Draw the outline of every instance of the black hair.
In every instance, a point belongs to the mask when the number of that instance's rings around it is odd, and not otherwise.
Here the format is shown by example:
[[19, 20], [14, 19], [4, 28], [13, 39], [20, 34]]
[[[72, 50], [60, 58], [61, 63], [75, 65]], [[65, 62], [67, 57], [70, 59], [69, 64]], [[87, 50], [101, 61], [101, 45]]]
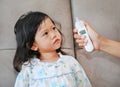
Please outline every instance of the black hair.
[[[38, 58], [40, 57], [40, 53], [37, 51], [31, 50], [31, 48], [33, 44], [35, 37], [36, 32], [41, 23], [47, 18], [50, 18], [53, 23], [55, 24], [53, 20], [46, 14], [41, 12], [29, 12], [26, 14], [24, 14], [19, 18], [14, 27], [14, 31], [16, 36], [17, 46], [16, 51], [13, 62], [13, 67], [14, 65], [15, 70], [19, 72], [21, 69], [22, 64], [27, 61], [31, 62], [30, 61], [32, 57], [33, 59], [34, 55], [37, 59]], [[60, 48], [56, 50], [56, 52], [60, 52], [61, 51]], [[60, 34], [62, 33], [59, 30]]]

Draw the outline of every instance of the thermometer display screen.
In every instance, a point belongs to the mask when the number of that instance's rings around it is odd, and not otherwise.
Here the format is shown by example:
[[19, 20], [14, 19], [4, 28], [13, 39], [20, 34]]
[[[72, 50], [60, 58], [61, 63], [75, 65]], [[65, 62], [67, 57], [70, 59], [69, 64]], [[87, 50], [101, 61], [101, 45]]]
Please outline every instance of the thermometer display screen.
[[81, 35], [86, 33], [86, 31], [84, 30], [82, 30], [79, 32]]

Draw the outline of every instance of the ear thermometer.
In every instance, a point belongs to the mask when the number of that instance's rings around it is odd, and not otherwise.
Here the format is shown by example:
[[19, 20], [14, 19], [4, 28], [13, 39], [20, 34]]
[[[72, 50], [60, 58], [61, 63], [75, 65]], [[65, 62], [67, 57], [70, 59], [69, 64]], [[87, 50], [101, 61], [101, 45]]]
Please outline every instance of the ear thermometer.
[[88, 52], [92, 52], [94, 49], [93, 45], [90, 39], [89, 35], [85, 26], [83, 22], [84, 21], [82, 21], [77, 18], [76, 17], [75, 26], [78, 31], [78, 35], [80, 35], [85, 36], [88, 41], [85, 47], [85, 50]]

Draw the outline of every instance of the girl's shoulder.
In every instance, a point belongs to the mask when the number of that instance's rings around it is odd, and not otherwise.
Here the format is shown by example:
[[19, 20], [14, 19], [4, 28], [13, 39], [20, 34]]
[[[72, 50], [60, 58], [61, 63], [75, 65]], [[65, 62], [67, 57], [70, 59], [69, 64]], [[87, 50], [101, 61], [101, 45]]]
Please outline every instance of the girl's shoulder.
[[80, 63], [72, 56], [68, 55], [61, 55], [61, 60], [63, 58], [64, 63], [69, 66], [72, 70], [72, 71], [76, 72], [81, 70], [79, 69], [82, 69], [82, 67]]
[[64, 55], [60, 54], [60, 57], [62, 61], [70, 66], [75, 66], [73, 65], [81, 66], [81, 65], [76, 59], [76, 58], [70, 55]]
[[24, 71], [28, 70], [28, 72], [31, 68], [39, 63], [39, 59], [37, 58], [33, 58], [29, 61], [27, 61], [22, 64], [22, 69], [20, 70]]
[[64, 59], [65, 60], [72, 61], [76, 61], [75, 57], [74, 57], [70, 55], [64, 55], [60, 53], [59, 54], [60, 58]]

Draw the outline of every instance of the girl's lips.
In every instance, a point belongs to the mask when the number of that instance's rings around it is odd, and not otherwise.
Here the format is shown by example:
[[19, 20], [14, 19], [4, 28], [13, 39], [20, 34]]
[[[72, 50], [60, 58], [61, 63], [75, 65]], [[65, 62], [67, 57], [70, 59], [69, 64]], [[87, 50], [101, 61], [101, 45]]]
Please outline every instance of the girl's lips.
[[54, 42], [54, 44], [57, 44], [61, 42], [61, 40], [60, 39], [56, 39]]

